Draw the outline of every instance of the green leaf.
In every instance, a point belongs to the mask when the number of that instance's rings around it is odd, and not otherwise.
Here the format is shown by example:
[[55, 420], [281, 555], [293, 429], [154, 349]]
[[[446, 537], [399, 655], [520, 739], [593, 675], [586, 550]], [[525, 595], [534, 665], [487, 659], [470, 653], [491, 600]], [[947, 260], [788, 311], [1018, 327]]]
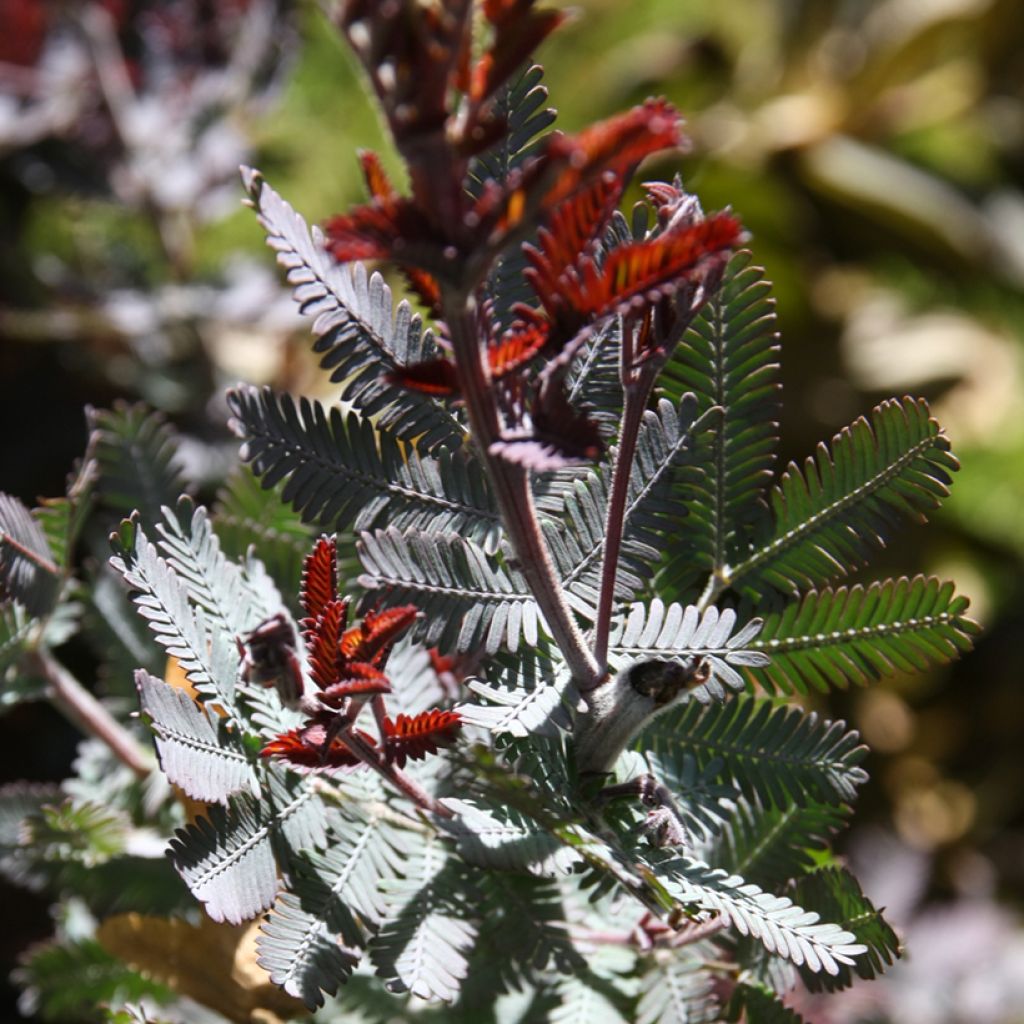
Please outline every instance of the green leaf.
[[718, 1004], [713, 995], [711, 975], [704, 969], [704, 960], [683, 950], [658, 950], [649, 958], [649, 963], [641, 978], [641, 992], [633, 1024], [711, 1024], [718, 1019]]
[[759, 540], [752, 551], [740, 553], [722, 573], [722, 582], [756, 600], [773, 588], [787, 594], [827, 583], [865, 564], [874, 550], [886, 543], [904, 518], [919, 522], [947, 496], [952, 473], [959, 467], [946, 438], [930, 414], [925, 400], [908, 398], [886, 401], [834, 437], [831, 449], [820, 443], [815, 458], [807, 458], [802, 471], [792, 463], [770, 496], [774, 525], [771, 535]]
[[816, 590], [766, 616], [764, 627], [750, 646], [771, 656], [767, 665], [755, 667], [753, 675], [770, 688], [785, 693], [862, 684], [899, 671], [916, 671], [949, 661], [969, 649], [978, 626], [964, 615], [969, 602], [965, 597], [955, 595], [953, 583], [919, 576], [845, 588]]
[[0, 603], [0, 681], [4, 681], [0, 696], [0, 706], [8, 707], [19, 700], [18, 694], [11, 694], [11, 682], [5, 679], [6, 670], [18, 662], [32, 631], [32, 622], [22, 605], [16, 602]]
[[[263, 488], [249, 466], [237, 465], [218, 493], [212, 514], [213, 525], [225, 554], [232, 559], [244, 558], [251, 546], [255, 546], [261, 559], [282, 593], [290, 596], [298, 590], [303, 561], [315, 538], [315, 531], [299, 517], [282, 498], [280, 486]], [[354, 562], [351, 567], [339, 566], [339, 579], [355, 578]], [[341, 548], [346, 548], [345, 541], [339, 538]]]
[[[235, 688], [239, 662], [238, 652], [222, 625], [211, 621], [201, 608], [193, 608], [185, 585], [146, 537], [137, 521], [133, 521], [133, 527], [121, 534], [130, 546], [121, 548], [110, 563], [134, 590], [133, 600], [160, 645], [179, 661], [189, 680], [205, 700], [224, 709], [233, 721], [239, 721], [239, 711], [235, 702]], [[234, 616], [239, 612], [236, 604], [229, 613]]]
[[34, 947], [21, 957], [19, 967], [12, 973], [12, 980], [24, 990], [19, 1006], [22, 1012], [56, 1024], [90, 1024], [105, 1020], [101, 1004], [117, 1004], [147, 998], [164, 1004], [172, 999], [172, 993], [162, 985], [147, 979], [107, 953], [96, 941], [88, 939], [76, 942], [50, 943]]
[[141, 404], [131, 405], [118, 401], [111, 410], [99, 410], [89, 407], [86, 412], [89, 435], [87, 458], [97, 465], [97, 490], [101, 503], [121, 518], [137, 510], [142, 523], [150, 528], [161, 520], [163, 506], [173, 506], [186, 487], [177, 452], [178, 435], [160, 413], [153, 412]]
[[689, 691], [690, 697], [700, 703], [724, 699], [726, 687], [740, 690], [745, 684], [739, 668], [765, 665], [767, 655], [753, 649], [753, 641], [761, 627], [760, 619], [753, 619], [736, 631], [737, 613], [730, 609], [719, 611], [714, 605], [701, 612], [693, 605], [684, 608], [677, 604], [666, 605], [655, 597], [648, 605], [634, 603], [627, 613], [613, 620], [609, 636], [608, 659], [611, 668], [619, 672], [642, 661], [667, 659], [684, 665], [704, 658], [712, 674], [706, 682]]
[[740, 984], [735, 988], [724, 1019], [731, 1022], [745, 1021], [751, 1024], [804, 1024], [804, 1018], [794, 1011], [784, 1005], [776, 994], [763, 988], [747, 984]]
[[404, 301], [393, 312], [391, 291], [377, 272], [369, 276], [362, 264], [335, 265], [324, 250], [318, 229], [311, 235], [304, 220], [253, 170], [243, 167], [243, 181], [271, 247], [285, 270], [302, 313], [314, 317], [315, 351], [322, 354], [321, 367], [332, 370], [331, 379], [343, 384], [340, 398], [383, 428], [389, 428], [404, 441], [416, 440], [422, 450], [429, 451], [439, 444], [458, 450], [467, 433], [457, 418], [431, 397], [387, 382], [388, 371], [439, 355], [436, 344]]
[[809, 799], [835, 804], [853, 801], [857, 788], [868, 776], [860, 766], [868, 752], [855, 731], [847, 731], [843, 721], [830, 722], [798, 708], [776, 705], [769, 700], [741, 694], [724, 703], [705, 706], [690, 701], [660, 717], [640, 734], [634, 746], [639, 750], [689, 750], [702, 766], [715, 757], [723, 759], [726, 775], [733, 778], [743, 794], [768, 806], [787, 807], [791, 802]]
[[456, 817], [440, 822], [444, 831], [454, 838], [460, 856], [468, 864], [507, 871], [526, 871], [539, 876], [551, 876], [567, 873], [579, 860], [579, 855], [541, 823], [514, 808], [502, 806], [498, 803], [488, 804], [479, 799], [467, 800], [448, 798], [443, 803], [455, 812]]
[[815, 907], [830, 920], [834, 920], [854, 934], [859, 942], [867, 946], [866, 954], [857, 958], [854, 966], [841, 965], [838, 973], [830, 977], [811, 974], [805, 969], [800, 969], [804, 984], [812, 991], [833, 991], [851, 986], [855, 976], [864, 979], [876, 978], [902, 954], [899, 938], [881, 914], [864, 895], [857, 881], [849, 871], [840, 867], [829, 867], [809, 874], [798, 880], [794, 889], [794, 898]]
[[282, 496], [308, 522], [313, 522], [326, 531], [365, 530], [377, 525], [416, 527], [430, 533], [459, 533], [482, 544], [488, 553], [496, 552], [501, 535], [501, 522], [479, 463], [466, 454], [435, 445], [431, 454], [418, 452], [416, 446], [401, 443], [394, 432], [351, 413], [344, 417], [338, 408], [326, 410], [319, 402], [276, 395], [267, 388], [238, 387], [228, 397], [236, 431], [244, 438], [242, 455], [268, 488], [284, 481]]
[[725, 270], [721, 287], [703, 308], [676, 349], [659, 379], [659, 389], [676, 403], [689, 391], [696, 396], [697, 414], [703, 417], [717, 409], [717, 419], [709, 421], [713, 432], [701, 441], [701, 476], [682, 479], [667, 514], [675, 521], [671, 531], [681, 539], [673, 547], [659, 578], [659, 591], [690, 598], [698, 581], [724, 569], [731, 554], [765, 511], [763, 494], [770, 481], [776, 457], [780, 403], [779, 345], [771, 287], [748, 251], [735, 253]]
[[78, 864], [91, 869], [124, 852], [130, 823], [122, 812], [90, 802], [67, 799], [58, 804], [46, 804], [23, 820], [21, 845], [30, 850], [35, 857], [48, 863]]
[[[815, 869], [821, 857], [829, 848], [832, 835], [845, 826], [850, 813], [849, 808], [806, 801], [790, 803], [786, 806], [764, 807], [755, 801], [743, 800], [738, 803], [724, 830], [715, 843], [707, 858], [712, 866], [743, 877], [763, 887], [773, 887]], [[810, 905], [818, 909], [818, 904], [812, 901]]]

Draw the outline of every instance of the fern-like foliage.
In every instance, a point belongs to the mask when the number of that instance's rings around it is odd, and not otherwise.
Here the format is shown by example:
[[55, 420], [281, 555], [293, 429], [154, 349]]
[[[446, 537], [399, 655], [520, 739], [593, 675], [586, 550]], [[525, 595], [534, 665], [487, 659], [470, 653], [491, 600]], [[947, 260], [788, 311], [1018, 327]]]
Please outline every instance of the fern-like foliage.
[[[124, 523], [117, 539], [119, 552], [111, 561], [134, 591], [133, 600], [140, 614], [147, 622], [158, 644], [179, 661], [192, 684], [206, 700], [226, 711], [233, 720], [238, 718], [235, 696], [238, 668], [238, 656], [233, 637], [224, 630], [215, 628], [206, 612], [190, 603], [189, 588], [160, 555], [156, 546], [149, 541], [138, 522], [133, 521]], [[230, 612], [233, 618], [238, 612], [233, 607]]]
[[858, 941], [866, 947], [866, 955], [857, 958], [854, 964], [840, 964], [838, 972], [827, 977], [801, 969], [802, 982], [812, 991], [833, 990], [849, 987], [855, 976], [865, 979], [875, 978], [901, 954], [901, 946], [897, 935], [863, 893], [857, 881], [845, 868], [829, 867], [806, 875], [798, 881], [794, 889], [794, 898], [811, 901], [833, 920], [856, 935]]
[[822, 923], [819, 913], [805, 910], [787, 897], [774, 896], [738, 876], [731, 876], [695, 861], [679, 859], [659, 865], [659, 878], [667, 883], [674, 896], [683, 903], [726, 916], [737, 931], [760, 940], [768, 950], [790, 960], [797, 965], [806, 965], [811, 972], [837, 976], [842, 967], [855, 963], [854, 958], [865, 951], [855, 934], [834, 923]]
[[738, 667], [766, 665], [766, 655], [751, 648], [751, 642], [760, 630], [761, 622], [755, 618], [736, 631], [737, 614], [729, 608], [721, 612], [711, 606], [702, 613], [693, 605], [684, 608], [677, 604], [665, 605], [656, 598], [647, 606], [637, 603], [613, 625], [609, 646], [609, 664], [620, 669], [637, 662], [653, 659], [669, 659], [682, 662], [705, 659], [711, 674], [707, 681], [689, 692], [699, 702], [724, 698], [724, 686], [740, 690], [744, 684]]
[[162, 507], [174, 505], [185, 488], [185, 481], [177, 452], [178, 446], [177, 433], [162, 416], [139, 404], [134, 405], [118, 402], [109, 410], [89, 408], [86, 413], [89, 432], [88, 459], [96, 464], [98, 477], [97, 487], [100, 500], [110, 511], [124, 517], [137, 510], [141, 522], [152, 528], [160, 519]]
[[773, 888], [814, 869], [828, 850], [833, 835], [846, 824], [849, 813], [848, 807], [805, 800], [782, 806], [763, 806], [756, 801], [741, 800], [722, 833], [711, 846], [708, 859], [713, 866], [743, 877], [765, 888]]
[[749, 251], [735, 254], [725, 271], [721, 288], [700, 312], [659, 379], [659, 387], [674, 403], [690, 391], [696, 398], [699, 416], [715, 412], [701, 458], [702, 475], [686, 481], [676, 494], [685, 500], [686, 522], [679, 522], [677, 501], [676, 526], [685, 540], [674, 548], [666, 562], [662, 583], [681, 595], [690, 592], [698, 578], [721, 572], [763, 511], [762, 497], [774, 467], [780, 409], [779, 348], [773, 301], [762, 270], [754, 265]]
[[386, 588], [394, 602], [405, 601], [415, 605], [424, 614], [415, 627], [415, 635], [427, 645], [462, 651], [483, 647], [489, 655], [504, 647], [515, 652], [522, 641], [535, 646], [543, 618], [518, 571], [504, 568], [477, 544], [458, 535], [436, 535], [413, 527], [402, 531], [391, 527], [361, 534], [359, 551], [364, 570], [358, 582], [368, 589]]
[[953, 583], [919, 576], [845, 588], [814, 590], [776, 612], [768, 613], [760, 635], [751, 646], [767, 653], [771, 659], [755, 671], [758, 679], [779, 692], [797, 692], [866, 683], [897, 671], [914, 671], [944, 662], [968, 649], [979, 627], [965, 615], [968, 601], [955, 593]]
[[826, 722], [813, 713], [806, 715], [793, 707], [779, 706], [748, 696], [739, 696], [726, 703], [703, 706], [692, 700], [654, 722], [637, 740], [637, 749], [681, 746], [692, 753], [701, 765], [713, 758], [722, 758], [727, 776], [733, 778], [744, 795], [762, 801], [765, 805], [782, 807], [808, 798], [827, 803], [844, 803], [854, 799], [856, 788], [868, 778], [861, 765], [867, 753], [855, 731], [847, 731], [843, 721]]
[[253, 764], [238, 736], [216, 721], [182, 689], [173, 687], [140, 669], [135, 676], [142, 710], [151, 719], [162, 767], [169, 780], [194, 799], [209, 803], [226, 803], [229, 796], [243, 789], [259, 795], [259, 781]]
[[709, 1024], [718, 1019], [718, 1004], [712, 994], [712, 979], [706, 970], [702, 959], [685, 951], [658, 951], [651, 958], [651, 963], [641, 977], [635, 1024]]
[[958, 464], [945, 437], [922, 399], [904, 398], [885, 402], [835, 436], [830, 449], [821, 443], [814, 458], [807, 458], [802, 471], [792, 463], [769, 497], [774, 525], [770, 536], [758, 541], [753, 550], [740, 556], [725, 572], [729, 585], [749, 595], [762, 596], [770, 586], [785, 593], [825, 584], [866, 563], [871, 553], [886, 542], [902, 519], [923, 521], [927, 512], [937, 507], [945, 495]]
[[419, 454], [415, 447], [401, 444], [393, 432], [352, 414], [344, 418], [336, 408], [328, 412], [318, 402], [302, 399], [297, 404], [287, 395], [275, 396], [269, 389], [239, 388], [228, 395], [237, 430], [244, 439], [243, 455], [267, 488], [285, 479], [282, 495], [307, 522], [314, 522], [327, 531], [366, 530], [385, 521], [396, 528], [415, 527], [437, 533], [457, 532], [482, 544], [490, 554], [496, 550], [501, 533], [500, 520], [478, 463], [461, 453], [436, 445], [432, 454]]
[[177, 832], [169, 847], [172, 861], [194, 896], [202, 902], [212, 919], [237, 924], [271, 908], [278, 889], [278, 872], [274, 849], [283, 859], [307, 849], [323, 848], [326, 840], [323, 806], [312, 789], [295, 778], [270, 774], [261, 801], [245, 793], [234, 797], [226, 809], [215, 804], [207, 814]]
[[457, 419], [425, 395], [386, 383], [384, 372], [436, 356], [435, 343], [404, 301], [393, 312], [391, 292], [378, 273], [369, 276], [361, 264], [339, 267], [333, 264], [324, 251], [318, 231], [311, 235], [304, 220], [254, 170], [244, 169], [243, 180], [271, 248], [276, 251], [278, 261], [286, 270], [301, 312], [315, 318], [313, 328], [323, 367], [332, 371], [332, 380], [342, 383], [341, 398], [406, 441], [417, 439], [425, 451], [438, 444], [458, 449], [466, 432]]
[[390, 991], [408, 992], [425, 999], [453, 1000], [457, 994], [468, 969], [467, 955], [473, 944], [476, 933], [459, 881], [457, 869], [441, 843], [435, 840], [422, 845], [405, 868], [404, 877], [385, 884], [384, 889], [389, 906], [389, 917], [369, 945], [370, 955], [378, 973]]
[[0, 492], [0, 599], [6, 598], [18, 601], [31, 615], [42, 616], [49, 611], [57, 596], [60, 567], [56, 564], [44, 531], [24, 505], [12, 496]]
[[[302, 561], [314, 539], [314, 531], [281, 499], [281, 486], [263, 488], [249, 466], [238, 466], [229, 476], [219, 492], [212, 513], [213, 524], [225, 554], [234, 560], [245, 556], [251, 545], [259, 550], [261, 560], [284, 596], [290, 595], [295, 581], [300, 576]], [[355, 578], [354, 559], [351, 566], [341, 573], [344, 579]]]

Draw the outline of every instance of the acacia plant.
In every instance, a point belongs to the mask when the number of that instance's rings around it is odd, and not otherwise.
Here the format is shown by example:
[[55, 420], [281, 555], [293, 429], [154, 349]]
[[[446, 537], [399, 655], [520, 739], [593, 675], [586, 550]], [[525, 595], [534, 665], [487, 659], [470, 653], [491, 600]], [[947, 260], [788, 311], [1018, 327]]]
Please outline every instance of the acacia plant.
[[[73, 494], [42, 520], [74, 525], [75, 497], [141, 465], [146, 503], [118, 530], [113, 561], [157, 643], [176, 659], [192, 690], [140, 668], [135, 683], [165, 777], [205, 808], [173, 836], [169, 860], [213, 920], [237, 923], [260, 917], [259, 959], [273, 981], [312, 1010], [325, 1003], [377, 1019], [616, 1021], [797, 1020], [781, 999], [798, 980], [817, 991], [876, 976], [899, 954], [897, 938], [830, 847], [866, 777], [858, 734], [785, 699], [943, 662], [968, 647], [974, 628], [951, 584], [923, 577], [843, 584], [898, 528], [939, 505], [957, 463], [922, 399], [887, 400], [776, 478], [780, 351], [770, 291], [736, 213], [706, 213], [680, 183], [647, 182], [630, 218], [618, 209], [641, 162], [686, 148], [679, 113], [659, 99], [573, 134], [556, 133], [532, 51], [564, 18], [527, 0], [451, 0], [348, 0], [338, 24], [363, 67], [409, 177], [407, 193], [389, 183], [375, 154], [361, 153], [370, 201], [314, 230], [253, 170], [243, 172], [249, 200], [313, 327], [314, 347], [339, 390], [335, 406], [241, 385], [227, 397], [244, 459], [265, 490], [238, 474], [211, 514], [186, 500], [159, 513], [160, 496], [175, 488], [167, 429], [128, 410], [93, 414], [93, 441]], [[29, 613], [52, 607], [61, 560], [37, 523], [13, 503], [2, 508], [9, 633], [20, 643]], [[400, 271], [413, 299], [393, 306], [390, 286], [363, 261], [379, 261]], [[42, 638], [31, 653], [50, 686], [60, 675]], [[299, 580], [295, 547], [307, 549]]]

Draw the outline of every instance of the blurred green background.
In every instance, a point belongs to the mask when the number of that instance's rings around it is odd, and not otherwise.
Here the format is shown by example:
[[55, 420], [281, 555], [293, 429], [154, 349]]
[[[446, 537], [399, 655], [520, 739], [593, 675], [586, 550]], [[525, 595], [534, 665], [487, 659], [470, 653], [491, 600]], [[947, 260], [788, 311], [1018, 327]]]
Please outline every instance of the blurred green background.
[[[927, 396], [963, 464], [950, 499], [927, 528], [910, 529], [878, 559], [869, 576], [923, 572], [956, 579], [985, 630], [974, 653], [952, 668], [817, 700], [822, 711], [852, 721], [872, 747], [870, 784], [844, 848], [907, 938], [911, 955], [885, 981], [802, 1010], [809, 1021], [1013, 1022], [1024, 1018], [1024, 527], [1024, 4], [1020, 0], [586, 0], [540, 55], [560, 128], [572, 131], [657, 93], [667, 95], [686, 115], [694, 150], [644, 168], [641, 178], [681, 175], [709, 210], [732, 205], [752, 234], [751, 247], [775, 284], [783, 346], [783, 460], [802, 459], [820, 441], [894, 393]], [[241, 209], [233, 163], [250, 160], [310, 220], [321, 220], [363, 197], [354, 148], [373, 147], [400, 173], [354, 67], [320, 8], [237, 2], [242, 19], [272, 10], [267, 61], [242, 95], [199, 110], [175, 105], [173, 94], [134, 84], [158, 130], [132, 134], [107, 108], [116, 98], [100, 87], [84, 123], [42, 122], [24, 53], [0, 49], [0, 367], [3, 488], [27, 501], [62, 492], [64, 475], [85, 444], [84, 405], [140, 398], [165, 411], [187, 437], [191, 473], [208, 496], [234, 457], [220, 394], [238, 378], [329, 396], [252, 214]], [[2, 750], [16, 754], [4, 777], [61, 778], [74, 740], [45, 709], [27, 705], [0, 720]], [[94, 55], [106, 36], [125, 41], [133, 5], [109, 3], [84, 33]], [[174, 152], [171, 133], [188, 126]]]

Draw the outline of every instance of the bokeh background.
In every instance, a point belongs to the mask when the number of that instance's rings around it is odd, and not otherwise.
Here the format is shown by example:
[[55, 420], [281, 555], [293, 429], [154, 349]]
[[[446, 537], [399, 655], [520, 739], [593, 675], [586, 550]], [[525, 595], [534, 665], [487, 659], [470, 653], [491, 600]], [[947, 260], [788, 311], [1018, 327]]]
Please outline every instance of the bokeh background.
[[[927, 396], [962, 462], [951, 497], [926, 528], [910, 529], [877, 560], [871, 575], [925, 572], [957, 580], [984, 630], [974, 653], [950, 668], [816, 699], [821, 711], [854, 723], [871, 747], [871, 780], [843, 846], [876, 903], [886, 905], [910, 952], [881, 982], [800, 1009], [809, 1021], [1007, 1024], [1024, 1021], [1024, 246], [1024, 2], [1002, 0], [576, 0], [577, 16], [540, 53], [559, 126], [570, 131], [659, 93], [686, 112], [694, 151], [644, 168], [651, 178], [677, 173], [710, 210], [731, 204], [752, 233], [752, 248], [775, 285], [783, 344], [784, 459], [797, 459], [887, 396]], [[311, 220], [321, 220], [362, 197], [355, 147], [377, 148], [394, 174], [399, 172], [353, 65], [320, 7], [281, 0], [0, 0], [0, 488], [26, 501], [62, 493], [66, 474], [86, 443], [84, 407], [138, 399], [164, 411], [185, 437], [189, 471], [203, 497], [212, 495], [235, 456], [221, 394], [238, 379], [329, 397], [307, 347], [308, 325], [299, 321], [251, 213], [241, 209], [237, 164], [252, 163]], [[0, 719], [0, 777], [60, 780], [74, 755], [76, 733], [43, 703], [13, 706]], [[21, 949], [50, 931], [45, 902], [4, 886], [0, 962], [5, 976]], [[14, 991], [8, 987], [0, 1017], [14, 1017]]]

